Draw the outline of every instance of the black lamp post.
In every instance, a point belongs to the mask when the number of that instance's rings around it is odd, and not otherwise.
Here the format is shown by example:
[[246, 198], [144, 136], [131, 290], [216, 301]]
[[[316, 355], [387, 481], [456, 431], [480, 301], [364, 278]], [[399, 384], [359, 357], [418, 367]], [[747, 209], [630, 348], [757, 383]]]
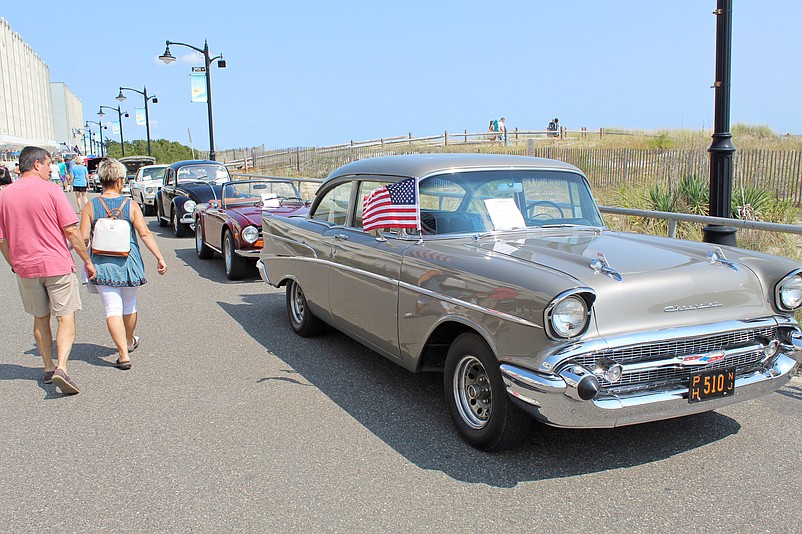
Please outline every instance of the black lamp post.
[[[736, 150], [732, 142], [732, 136], [729, 130], [730, 116], [731, 49], [732, 31], [732, 0], [717, 0], [717, 8], [713, 15], [717, 16], [716, 39], [716, 64], [714, 113], [715, 131], [712, 137], [713, 141], [708, 151], [710, 155], [710, 191], [709, 210], [711, 216], [731, 218], [731, 206], [733, 175], [733, 155]], [[736, 228], [722, 225], [709, 225], [703, 228], [703, 242], [736, 246]]]
[[103, 111], [104, 108], [116, 111], [118, 114], [120, 129], [121, 156], [121, 158], [125, 156], [124, 146], [124, 142], [123, 125], [122, 120], [123, 116], [129, 117], [128, 112], [122, 112], [119, 105], [115, 108], [116, 107], [105, 106], [101, 105], [98, 114], [102, 118], [105, 114]]
[[213, 114], [212, 107], [212, 99], [210, 75], [210, 68], [212, 61], [218, 60], [218, 68], [226, 68], [226, 63], [221, 54], [214, 57], [210, 57], [208, 43], [205, 39], [203, 49], [184, 43], [168, 41], [167, 39], [165, 53], [158, 58], [166, 64], [169, 64], [175, 61], [175, 57], [170, 53], [170, 46], [174, 45], [187, 47], [196, 51], [204, 55], [205, 67], [204, 74], [205, 74], [207, 97], [207, 105], [210, 147], [209, 159], [215, 161], [216, 155], [214, 140]]
[[152, 100], [154, 104], [158, 103], [158, 98], [154, 95], [148, 96], [146, 87], [143, 87], [143, 92], [132, 88], [120, 87], [119, 95], [115, 98], [122, 103], [126, 98], [123, 94], [123, 90], [127, 90], [135, 92], [143, 96], [144, 98], [145, 119], [146, 125], [147, 151], [149, 156], [151, 156], [151, 144], [149, 120], [148, 102]]
[[90, 130], [90, 135], [92, 134], [91, 129], [89, 126], [89, 123], [98, 125], [100, 134], [100, 140], [99, 151], [101, 157], [106, 156], [103, 152], [104, 145], [103, 140], [103, 131], [102, 131], [104, 127], [101, 122], [95, 121], [86, 121], [86, 125]]

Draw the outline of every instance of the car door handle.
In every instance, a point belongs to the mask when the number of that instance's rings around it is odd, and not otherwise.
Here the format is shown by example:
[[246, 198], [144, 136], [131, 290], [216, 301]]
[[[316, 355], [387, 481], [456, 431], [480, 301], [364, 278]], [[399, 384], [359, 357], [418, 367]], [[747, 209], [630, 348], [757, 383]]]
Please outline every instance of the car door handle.
[[349, 236], [345, 234], [339, 234], [334, 236], [334, 239], [338, 241], [347, 241], [349, 240]]

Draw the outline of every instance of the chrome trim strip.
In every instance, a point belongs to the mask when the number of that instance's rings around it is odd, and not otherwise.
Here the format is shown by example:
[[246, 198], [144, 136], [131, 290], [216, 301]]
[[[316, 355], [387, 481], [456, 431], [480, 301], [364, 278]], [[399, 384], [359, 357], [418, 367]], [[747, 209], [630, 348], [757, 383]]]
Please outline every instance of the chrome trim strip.
[[238, 249], [233, 252], [239, 256], [247, 258], [260, 258], [261, 249], [252, 249], [242, 250]]
[[543, 328], [543, 327], [525, 319], [462, 300], [458, 299], [429, 290], [419, 286], [399, 281], [398, 285], [406, 289], [458, 306], [463, 307], [485, 314], [526, 326], [536, 328]]
[[256, 266], [259, 273], [261, 279], [268, 284], [272, 286], [274, 285], [270, 280], [268, 276], [266, 271], [265, 266], [261, 259], [256, 261]]
[[[269, 238], [279, 240], [284, 242], [289, 243], [308, 249], [313, 255], [315, 260], [319, 259], [318, 258], [316, 251], [311, 247], [304, 242], [282, 236], [278, 236], [271, 233], [267, 233], [269, 234], [263, 235], [263, 239]], [[287, 258], [293, 259], [297, 259], [302, 260], [311, 258], [306, 258], [293, 256]], [[273, 255], [276, 257], [287, 257], [285, 256], [277, 256]]]

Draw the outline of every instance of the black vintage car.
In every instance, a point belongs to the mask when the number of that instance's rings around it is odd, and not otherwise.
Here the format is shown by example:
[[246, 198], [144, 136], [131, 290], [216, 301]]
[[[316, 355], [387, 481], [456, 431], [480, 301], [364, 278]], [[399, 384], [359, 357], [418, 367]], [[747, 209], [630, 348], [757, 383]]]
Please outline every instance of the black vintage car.
[[209, 160], [186, 160], [171, 164], [165, 171], [162, 188], [157, 195], [157, 216], [159, 225], [163, 227], [171, 223], [176, 237], [183, 237], [187, 235], [190, 228], [194, 223], [193, 214], [196, 205], [220, 197], [222, 183], [230, 181], [231, 177], [225, 166], [217, 162]]

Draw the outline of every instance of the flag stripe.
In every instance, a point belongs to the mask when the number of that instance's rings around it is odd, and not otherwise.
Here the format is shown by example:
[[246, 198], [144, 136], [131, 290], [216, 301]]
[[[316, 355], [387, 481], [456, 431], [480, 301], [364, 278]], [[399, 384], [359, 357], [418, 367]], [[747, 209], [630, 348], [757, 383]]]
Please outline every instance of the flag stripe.
[[414, 178], [406, 180], [378, 188], [374, 190], [364, 198], [363, 205], [362, 224], [363, 230], [370, 230], [384, 228], [408, 228], [419, 229], [419, 210], [417, 184]]

